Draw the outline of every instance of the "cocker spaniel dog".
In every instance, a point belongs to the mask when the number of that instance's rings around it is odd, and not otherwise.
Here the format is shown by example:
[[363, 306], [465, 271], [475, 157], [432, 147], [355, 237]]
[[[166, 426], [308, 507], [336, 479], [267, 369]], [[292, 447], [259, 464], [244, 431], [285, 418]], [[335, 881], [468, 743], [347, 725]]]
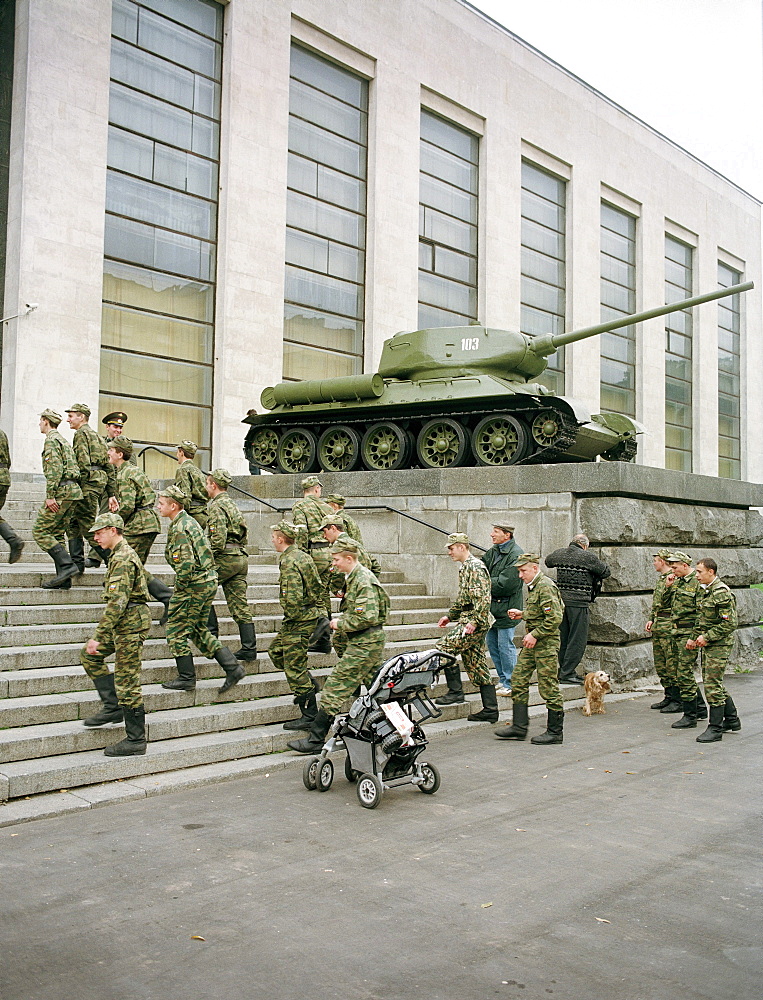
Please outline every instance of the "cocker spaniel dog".
[[586, 698], [583, 714], [587, 716], [594, 714], [605, 714], [604, 701], [605, 694], [611, 691], [609, 674], [602, 670], [587, 673], [584, 680], [584, 686]]

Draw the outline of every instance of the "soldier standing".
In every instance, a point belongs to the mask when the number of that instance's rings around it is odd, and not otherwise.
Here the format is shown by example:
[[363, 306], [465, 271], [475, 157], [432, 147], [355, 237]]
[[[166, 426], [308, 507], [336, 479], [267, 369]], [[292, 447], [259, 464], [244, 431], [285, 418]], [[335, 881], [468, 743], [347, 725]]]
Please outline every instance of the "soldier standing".
[[[98, 516], [92, 527], [97, 544], [110, 553], [104, 586], [105, 608], [93, 638], [88, 641], [81, 654], [81, 663], [94, 684], [103, 704], [99, 713], [84, 720], [84, 726], [93, 727], [125, 721], [126, 739], [104, 749], [105, 756], [142, 755], [146, 752], [145, 711], [140, 683], [142, 646], [149, 633], [151, 620], [147, 605], [148, 593], [141, 561], [123, 537], [124, 522], [118, 514], [106, 513]], [[109, 671], [104, 659], [115, 652], [116, 656], [113, 676]]]
[[207, 527], [207, 507], [209, 498], [206, 489], [206, 478], [200, 469], [192, 460], [198, 450], [196, 444], [189, 440], [183, 440], [177, 448], [176, 455], [178, 466], [174, 480], [175, 484], [190, 498], [187, 502], [187, 513], [196, 520], [203, 530]]
[[709, 727], [695, 739], [698, 743], [721, 741], [724, 732], [741, 730], [741, 725], [735, 705], [723, 683], [723, 677], [733, 643], [734, 633], [738, 624], [735, 598], [728, 585], [717, 577], [717, 563], [712, 558], [706, 557], [696, 563], [696, 575], [702, 588], [698, 601], [698, 611], [694, 638], [687, 641], [687, 648], [698, 648], [702, 650], [702, 671], [705, 693], [709, 707]]
[[176, 484], [172, 484], [158, 494], [157, 505], [161, 516], [170, 520], [164, 557], [175, 572], [175, 587], [170, 601], [166, 635], [170, 650], [176, 661], [178, 678], [164, 683], [162, 687], [175, 690], [193, 690], [196, 685], [195, 669], [189, 642], [193, 641], [205, 656], [216, 660], [226, 673], [226, 679], [217, 692], [223, 694], [245, 677], [245, 670], [230, 650], [211, 634], [207, 626], [210, 610], [218, 585], [213, 555], [207, 538], [196, 520], [183, 509], [188, 498]]
[[[8, 440], [4, 431], [0, 428], [0, 511], [4, 506], [11, 483], [9, 470], [11, 462]], [[9, 563], [13, 564], [20, 559], [25, 544], [9, 524], [0, 516], [0, 536], [10, 545]]]
[[[106, 434], [99, 435], [107, 450], [112, 442], [122, 435], [124, 424], [128, 419], [127, 414], [121, 411], [116, 411], [106, 415], [101, 421], [106, 427]], [[110, 466], [107, 470], [108, 481], [99, 503], [99, 513], [110, 511], [113, 505], [111, 501], [116, 495], [117, 488], [115, 470]], [[98, 551], [92, 543], [84, 564], [86, 568], [96, 568], [104, 561], [107, 553]], [[131, 464], [137, 465], [134, 454], [130, 454], [128, 460]]]
[[346, 512], [345, 508], [346, 498], [342, 495], [335, 493], [324, 495], [322, 498], [336, 513], [340, 513], [344, 520], [344, 530], [350, 537], [363, 544], [362, 534], [356, 521]]
[[[233, 655], [240, 660], [249, 661], [257, 659], [256, 637], [253, 619], [247, 600], [248, 556], [246, 549], [247, 526], [238, 508], [226, 492], [233, 478], [226, 469], [216, 469], [206, 476], [206, 491], [210, 499], [207, 509], [207, 532], [214, 557], [218, 580], [223, 590], [229, 611], [238, 628], [242, 647]], [[217, 635], [217, 618], [213, 603], [210, 613], [210, 631]]]
[[293, 503], [291, 522], [302, 529], [296, 543], [312, 557], [326, 592], [326, 599], [309, 647], [309, 651], [322, 652], [330, 652], [331, 632], [329, 625], [331, 612], [328, 596], [328, 586], [332, 560], [329, 550], [329, 544], [323, 537], [320, 527], [323, 518], [334, 513], [333, 508], [321, 500], [322, 485], [316, 476], [308, 476], [300, 482], [304, 497]]
[[79, 480], [82, 496], [72, 506], [67, 533], [69, 537], [69, 552], [80, 574], [85, 570], [85, 540], [98, 513], [100, 502], [110, 479], [114, 483], [109, 463], [107, 449], [101, 437], [88, 423], [91, 411], [86, 404], [76, 403], [66, 411], [68, 423], [74, 431], [73, 448], [80, 472]]
[[322, 585], [313, 561], [307, 553], [299, 549], [295, 542], [299, 532], [297, 526], [284, 519], [271, 526], [273, 546], [279, 554], [279, 598], [283, 611], [283, 622], [267, 652], [276, 670], [283, 670], [296, 704], [300, 710], [300, 717], [283, 724], [285, 730], [309, 730], [317, 714], [315, 684], [307, 668], [307, 652], [309, 639], [320, 613], [324, 595]]
[[62, 419], [60, 415], [50, 409], [44, 409], [39, 422], [40, 432], [46, 436], [42, 454], [43, 472], [46, 479], [46, 499], [37, 516], [33, 531], [33, 540], [54, 559], [56, 576], [40, 585], [46, 589], [70, 589], [71, 578], [79, 572], [64, 544], [71, 509], [74, 501], [83, 498], [79, 483], [80, 470], [73, 450], [57, 429]]
[[512, 681], [513, 720], [511, 725], [495, 731], [497, 738], [525, 740], [529, 726], [529, 686], [533, 672], [537, 671], [539, 693], [547, 705], [547, 728], [544, 733], [531, 739], [534, 744], [563, 744], [564, 705], [557, 676], [560, 629], [564, 613], [564, 606], [557, 584], [539, 570], [539, 555], [529, 553], [521, 555], [516, 563], [520, 577], [527, 586], [528, 593], [523, 610], [511, 609], [507, 613], [512, 620], [525, 619], [526, 631]]
[[674, 661], [676, 666], [676, 682], [679, 689], [683, 711], [682, 717], [671, 725], [673, 729], [696, 728], [697, 720], [707, 718], [708, 712], [702, 693], [697, 685], [694, 672], [698, 650], [687, 646], [687, 641], [694, 638], [699, 595], [701, 588], [695, 572], [691, 567], [691, 556], [681, 551], [672, 551], [666, 560], [670, 564], [671, 573], [666, 581], [671, 584], [673, 595], [671, 610], [671, 637]]
[[[489, 574], [485, 564], [471, 553], [468, 536], [463, 533], [451, 533], [446, 544], [450, 559], [460, 564], [458, 594], [454, 604], [438, 622], [438, 627], [443, 628], [455, 619], [456, 625], [445, 637], [436, 643], [436, 647], [444, 652], [460, 655], [469, 678], [479, 689], [483, 708], [467, 716], [468, 721], [497, 722], [499, 717], [496, 693], [487, 664], [484, 643], [490, 622], [491, 587]], [[458, 663], [445, 668], [448, 692], [435, 700], [437, 704], [449, 704], [465, 702]]]
[[646, 623], [646, 630], [652, 638], [653, 658], [656, 671], [664, 689], [664, 698], [649, 707], [659, 711], [663, 714], [670, 714], [682, 711], [680, 691], [677, 686], [676, 669], [671, 636], [671, 608], [674, 590], [666, 581], [671, 571], [666, 560], [670, 554], [668, 549], [663, 548], [653, 555], [654, 569], [660, 576], [654, 589], [650, 621]]
[[300, 753], [313, 753], [318, 751], [324, 742], [334, 716], [358, 687], [369, 681], [380, 665], [385, 643], [384, 625], [389, 613], [389, 598], [372, 572], [360, 564], [358, 542], [348, 537], [331, 545], [332, 565], [346, 576], [346, 608], [340, 619], [331, 622], [331, 627], [335, 632], [335, 648], [340, 656], [322, 690], [321, 705], [306, 738], [289, 742], [288, 746]]

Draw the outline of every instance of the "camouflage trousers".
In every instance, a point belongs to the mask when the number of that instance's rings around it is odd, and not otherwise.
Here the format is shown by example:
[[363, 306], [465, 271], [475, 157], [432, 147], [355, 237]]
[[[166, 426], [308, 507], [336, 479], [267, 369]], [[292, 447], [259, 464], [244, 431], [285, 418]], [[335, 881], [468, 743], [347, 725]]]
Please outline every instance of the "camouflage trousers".
[[539, 694], [550, 710], [563, 711], [564, 705], [558, 681], [558, 655], [560, 644], [560, 637], [556, 635], [540, 639], [532, 649], [522, 646], [512, 677], [512, 698], [514, 703], [528, 704], [530, 681], [534, 672], [537, 672]]
[[143, 644], [149, 633], [151, 621], [149, 612], [145, 604], [127, 611], [119, 624], [119, 630], [110, 632], [106, 638], [99, 642], [99, 648], [96, 654], [88, 654], [83, 647], [80, 658], [81, 664], [91, 679], [109, 674], [105, 659], [115, 652], [114, 681], [117, 698], [120, 705], [133, 709], [141, 707], [143, 702], [140, 680], [141, 674], [141, 654]]
[[176, 585], [169, 603], [169, 615], [166, 627], [166, 639], [173, 657], [191, 655], [190, 641], [194, 642], [203, 655], [210, 659], [221, 649], [222, 644], [207, 628], [210, 610], [217, 588], [217, 579], [211, 582], [201, 583], [188, 590], [180, 590]]
[[375, 626], [359, 635], [344, 636], [341, 632], [335, 634], [335, 648], [342, 648], [341, 656], [324, 685], [321, 696], [321, 707], [328, 715], [337, 715], [361, 684], [369, 682], [376, 672], [381, 663], [385, 642], [385, 634], [382, 626]]
[[92, 488], [85, 485], [82, 489], [82, 499], [73, 500], [69, 522], [67, 526], [67, 534], [69, 538], [83, 537], [87, 536], [99, 511], [99, 505], [102, 494], [103, 487]]
[[307, 667], [308, 661], [307, 649], [310, 635], [314, 629], [318, 616], [303, 622], [284, 621], [278, 633], [268, 649], [268, 654], [276, 670], [283, 670], [292, 693], [297, 697], [307, 695], [314, 690], [312, 679]]
[[686, 640], [693, 638], [692, 632], [674, 632], [671, 635], [674, 662], [676, 666], [676, 684], [679, 689], [682, 701], [689, 702], [697, 696], [698, 690], [694, 672], [697, 658], [697, 650], [686, 650]]
[[724, 705], [729, 694], [723, 683], [724, 674], [733, 644], [733, 640], [724, 642], [712, 643], [702, 649], [701, 661], [702, 665], [702, 674], [706, 699], [710, 706], [720, 706]]
[[68, 524], [74, 500], [59, 500], [59, 511], [53, 512], [44, 505], [39, 509], [33, 530], [33, 538], [36, 543], [43, 551], [47, 552], [57, 544], [65, 544]]
[[[157, 536], [155, 532], [140, 534], [131, 534], [126, 530], [123, 536], [125, 540], [135, 551], [144, 567], [154, 541]], [[146, 580], [151, 581], [154, 577], [144, 569]]]
[[319, 609], [319, 613], [327, 617], [331, 618], [331, 606], [329, 586], [329, 582], [331, 574], [331, 564], [332, 560], [329, 548], [324, 548], [310, 549], [309, 554], [313, 560], [325, 592], [325, 606]]
[[206, 532], [208, 517], [206, 507], [194, 511], [188, 510], [188, 513], [195, 519], [202, 529]]
[[245, 554], [233, 553], [223, 553], [215, 557], [215, 563], [219, 583], [222, 588], [230, 614], [237, 624], [252, 623], [252, 613], [247, 601], [248, 565], [248, 558]]
[[485, 647], [485, 637], [487, 630], [478, 630], [471, 634], [464, 633], [465, 623], [460, 623], [435, 644], [439, 650], [456, 655], [460, 654], [464, 667], [471, 682], [478, 686], [491, 685], [492, 681], [487, 663]]
[[[108, 489], [106, 488], [99, 494], [98, 511], [99, 514], [109, 512], [108, 502], [109, 498]], [[88, 551], [88, 558], [96, 560], [100, 560], [102, 555], [95, 549], [92, 540], [90, 538], [90, 545]], [[134, 548], [131, 541], [130, 545]]]
[[653, 659], [656, 672], [664, 688], [676, 685], [676, 672], [672, 641], [669, 633], [660, 633], [652, 630]]

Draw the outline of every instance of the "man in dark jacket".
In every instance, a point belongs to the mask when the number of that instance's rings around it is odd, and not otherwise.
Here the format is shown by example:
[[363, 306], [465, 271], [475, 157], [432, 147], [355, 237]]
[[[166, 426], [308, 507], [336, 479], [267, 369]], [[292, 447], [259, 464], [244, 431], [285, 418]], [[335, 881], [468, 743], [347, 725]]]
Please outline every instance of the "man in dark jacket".
[[590, 606], [600, 591], [602, 581], [611, 575], [608, 566], [587, 550], [590, 544], [588, 537], [578, 533], [567, 548], [558, 549], [545, 558], [546, 567], [557, 569], [557, 583], [566, 609], [560, 630], [559, 671], [559, 683], [564, 684], [581, 685], [584, 679], [576, 675], [576, 669], [584, 654], [588, 638]]
[[517, 659], [517, 651], [514, 642], [515, 623], [507, 615], [508, 608], [523, 609], [522, 583], [515, 564], [523, 550], [514, 540], [514, 528], [507, 525], [493, 525], [491, 536], [494, 545], [481, 557], [489, 571], [491, 583], [491, 613], [495, 620], [485, 636], [488, 650], [499, 677], [499, 685], [496, 690], [497, 695], [508, 697], [511, 693], [511, 678]]

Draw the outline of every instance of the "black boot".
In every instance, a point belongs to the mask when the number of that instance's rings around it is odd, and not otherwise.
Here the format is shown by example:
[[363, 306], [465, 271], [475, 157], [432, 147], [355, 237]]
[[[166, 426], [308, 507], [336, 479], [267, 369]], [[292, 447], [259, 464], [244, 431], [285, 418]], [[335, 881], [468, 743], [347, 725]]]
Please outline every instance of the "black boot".
[[217, 638], [219, 638], [219, 625], [215, 607], [213, 604], [210, 608], [207, 624], [207, 629]]
[[496, 723], [499, 718], [496, 690], [494, 685], [491, 683], [484, 685], [480, 685], [480, 692], [483, 708], [479, 711], [466, 716], [468, 721]]
[[123, 706], [126, 735], [126, 739], [108, 747], [104, 751], [104, 755], [112, 757], [136, 755], [142, 755], [146, 754], [145, 710], [144, 705], [134, 709]]
[[494, 733], [498, 738], [505, 739], [526, 740], [529, 724], [529, 709], [528, 704], [515, 702], [513, 704], [513, 719], [512, 724], [495, 730]]
[[10, 551], [8, 560], [9, 564], [13, 564], [20, 559], [25, 544], [8, 523], [0, 518], [0, 536], [10, 545]]
[[56, 576], [53, 578], [41, 584], [42, 588], [47, 589], [69, 589], [71, 586], [71, 578], [77, 574], [77, 568], [63, 544], [58, 543], [48, 550], [48, 554], [53, 558], [56, 570]]
[[682, 702], [683, 712], [683, 716], [673, 724], [671, 728], [679, 729], [688, 728], [696, 728], [697, 724], [697, 700], [696, 696], [690, 700]]
[[727, 695], [724, 708], [724, 715], [723, 728], [724, 732], [737, 732], [741, 730], [741, 723], [734, 703], [731, 697]]
[[537, 736], [531, 738], [531, 743], [538, 745], [563, 744], [563, 733], [564, 711], [561, 711], [548, 709], [547, 728], [545, 732]]
[[660, 709], [661, 714], [675, 714], [683, 710], [683, 706], [680, 694], [680, 690], [675, 686], [669, 686], [666, 690], [666, 695], [670, 700], [667, 705]]
[[317, 713], [311, 725], [308, 736], [302, 739], [289, 741], [288, 747], [300, 753], [306, 754], [311, 753], [317, 753], [322, 749], [334, 717], [330, 716], [320, 708]]
[[158, 623], [161, 627], [167, 623], [170, 599], [172, 595], [172, 590], [153, 576], [147, 582], [147, 588], [151, 597], [164, 605], [164, 611]]
[[246, 670], [236, 658], [230, 649], [223, 645], [214, 655], [214, 658], [225, 671], [226, 675], [226, 679], [222, 685], [218, 690], [218, 694], [224, 694], [246, 676]]
[[297, 696], [294, 700], [295, 704], [299, 706], [301, 713], [301, 717], [297, 719], [291, 720], [283, 724], [283, 729], [289, 731], [310, 730], [318, 712], [315, 692], [313, 691], [306, 695]]
[[671, 703], [672, 699], [670, 695], [670, 690], [667, 686], [664, 689], [664, 695], [662, 699], [658, 702], [654, 703], [650, 705], [650, 709], [655, 710], [660, 710], [664, 708]]
[[85, 560], [85, 568], [99, 568], [102, 562], [101, 550], [95, 543], [91, 543], [89, 553]]
[[327, 616], [321, 616], [317, 621], [315, 627], [308, 640], [308, 652], [328, 653], [332, 651], [330, 620]]
[[707, 729], [695, 739], [701, 743], [708, 743], [722, 740], [724, 731], [723, 727], [725, 706], [713, 706], [709, 707], [709, 723]]
[[162, 683], [162, 687], [167, 689], [187, 691], [195, 689], [196, 681], [194, 664], [192, 655], [186, 654], [175, 658], [179, 677], [170, 681]]
[[238, 628], [242, 647], [233, 654], [238, 660], [249, 661], [256, 660], [257, 656], [256, 638], [255, 627], [253, 621], [248, 623], [239, 623]]
[[97, 714], [83, 720], [83, 724], [88, 727], [96, 727], [114, 723], [121, 723], [123, 719], [123, 709], [118, 705], [113, 674], [109, 674], [92, 678], [95, 687], [103, 703], [101, 709]]
[[448, 688], [447, 693], [435, 699], [435, 704], [440, 705], [447, 705], [465, 703], [465, 697], [463, 691], [459, 664], [455, 663], [449, 665], [444, 668], [444, 672]]
[[80, 536], [74, 536], [69, 539], [68, 547], [70, 555], [80, 575], [84, 573], [85, 567], [84, 544], [84, 538]]
[[697, 694], [697, 720], [703, 720], [708, 718], [708, 706], [704, 699], [701, 688], [698, 687]]

